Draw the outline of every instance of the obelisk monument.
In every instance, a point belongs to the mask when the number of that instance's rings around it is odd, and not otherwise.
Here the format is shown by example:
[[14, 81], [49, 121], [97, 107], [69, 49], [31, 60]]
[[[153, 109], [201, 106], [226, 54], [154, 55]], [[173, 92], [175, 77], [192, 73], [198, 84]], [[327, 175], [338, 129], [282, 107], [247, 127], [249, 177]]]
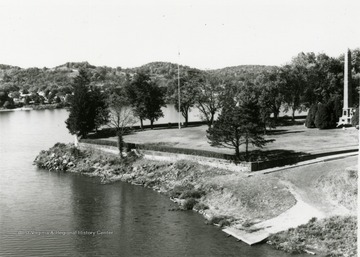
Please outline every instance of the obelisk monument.
[[340, 117], [338, 124], [338, 126], [345, 125], [351, 125], [351, 121], [353, 114], [354, 110], [353, 108], [352, 97], [351, 76], [351, 53], [349, 49], [345, 52], [344, 67], [344, 87], [343, 106], [343, 110], [342, 117]]

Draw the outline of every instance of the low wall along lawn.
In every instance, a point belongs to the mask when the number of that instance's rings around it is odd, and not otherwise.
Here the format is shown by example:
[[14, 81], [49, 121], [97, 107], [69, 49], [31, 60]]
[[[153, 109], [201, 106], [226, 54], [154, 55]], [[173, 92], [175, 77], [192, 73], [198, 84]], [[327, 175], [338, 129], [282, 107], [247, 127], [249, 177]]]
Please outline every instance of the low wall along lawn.
[[[249, 162], [243, 162], [237, 164], [245, 169], [249, 172], [262, 170], [276, 167], [280, 167], [294, 164], [300, 162], [331, 155], [349, 153], [358, 151], [358, 149], [349, 149], [347, 150], [326, 152], [322, 153], [302, 155], [289, 154], [286, 158], [281, 158], [272, 160]], [[202, 150], [182, 148], [151, 144], [144, 144], [126, 143], [124, 148], [129, 151], [133, 149], [144, 151], [167, 152], [165, 153], [180, 154], [198, 156], [206, 157], [211, 158], [234, 161], [234, 155]], [[117, 147], [117, 142], [113, 141], [98, 139], [82, 139], [81, 142], [84, 143], [105, 146]]]

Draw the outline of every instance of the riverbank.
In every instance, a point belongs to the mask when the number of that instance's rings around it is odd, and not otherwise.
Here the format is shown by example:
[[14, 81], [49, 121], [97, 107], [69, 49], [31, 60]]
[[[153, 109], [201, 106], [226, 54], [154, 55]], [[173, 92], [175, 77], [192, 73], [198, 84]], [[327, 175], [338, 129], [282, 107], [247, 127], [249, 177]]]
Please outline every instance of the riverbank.
[[0, 109], [0, 112], [4, 112], [19, 111], [25, 111], [36, 110], [40, 110], [51, 109], [49, 110], [55, 109], [59, 109], [64, 108], [64, 105], [62, 104], [42, 104], [38, 105], [27, 105], [19, 108], [9, 109]]
[[0, 112], [5, 112], [20, 111], [29, 111], [34, 109], [27, 107], [20, 107], [22, 108], [7, 109], [0, 109]]
[[[103, 183], [108, 183], [116, 181], [123, 181], [144, 186], [165, 194], [180, 204], [180, 209], [194, 209], [202, 213], [209, 223], [244, 230], [251, 229], [254, 225], [263, 223], [274, 218], [287, 211], [296, 205], [297, 201], [287, 185], [282, 181], [287, 179], [285, 174], [280, 180], [278, 175], [269, 174], [265, 176], [262, 174], [250, 176], [244, 173], [201, 165], [195, 162], [181, 160], [172, 162], [147, 160], [132, 153], [125, 159], [121, 160], [115, 155], [88, 150], [81, 151], [70, 145], [58, 144], [47, 151], [42, 151], [36, 159], [35, 164], [40, 167], [46, 169], [84, 174], [101, 178]], [[285, 243], [279, 240], [273, 240], [276, 247]], [[296, 248], [277, 248], [290, 251]], [[306, 249], [302, 246], [300, 252]]]

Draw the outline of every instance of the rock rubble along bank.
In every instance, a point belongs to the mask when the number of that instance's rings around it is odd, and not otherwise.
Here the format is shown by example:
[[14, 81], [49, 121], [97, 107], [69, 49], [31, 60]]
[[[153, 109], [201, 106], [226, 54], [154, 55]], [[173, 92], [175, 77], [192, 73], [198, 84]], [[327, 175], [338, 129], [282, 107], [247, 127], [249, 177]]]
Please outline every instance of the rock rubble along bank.
[[195, 209], [201, 212], [209, 219], [222, 225], [227, 225], [257, 222], [274, 217], [287, 210], [295, 204], [295, 200], [291, 193], [280, 183], [276, 179], [247, 177], [247, 174], [201, 165], [194, 162], [181, 160], [173, 162], [146, 160], [132, 153], [122, 160], [115, 155], [88, 150], [79, 150], [71, 144], [67, 145], [58, 143], [47, 151], [41, 151], [34, 162], [38, 167], [53, 171], [72, 172], [99, 177], [105, 183], [117, 181], [123, 181], [147, 187], [166, 194], [172, 199], [176, 199], [185, 209]]

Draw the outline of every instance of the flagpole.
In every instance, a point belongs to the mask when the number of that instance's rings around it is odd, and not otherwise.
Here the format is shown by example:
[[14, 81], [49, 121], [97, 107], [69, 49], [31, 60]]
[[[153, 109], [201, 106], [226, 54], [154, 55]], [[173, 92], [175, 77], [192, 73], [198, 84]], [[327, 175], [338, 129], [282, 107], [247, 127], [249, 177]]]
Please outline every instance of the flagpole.
[[[180, 73], [179, 64], [179, 60], [178, 61], [178, 112], [179, 110], [178, 115], [178, 128], [181, 129], [181, 110], [180, 93]], [[180, 52], [178, 52], [178, 55], [180, 60]]]

